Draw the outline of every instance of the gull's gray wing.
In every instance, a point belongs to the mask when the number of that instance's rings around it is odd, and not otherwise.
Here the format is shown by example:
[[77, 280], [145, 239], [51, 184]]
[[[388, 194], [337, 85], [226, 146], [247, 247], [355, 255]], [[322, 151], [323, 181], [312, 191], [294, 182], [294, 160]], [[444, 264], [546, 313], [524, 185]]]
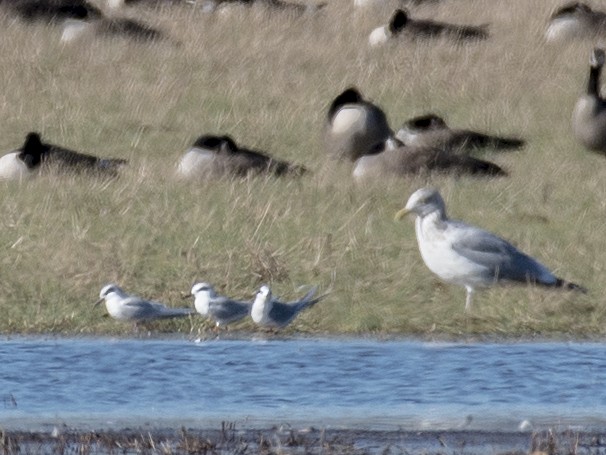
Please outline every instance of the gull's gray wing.
[[534, 259], [520, 251], [507, 241], [489, 232], [458, 222], [451, 221], [456, 237], [451, 245], [452, 249], [469, 260], [485, 268], [485, 279], [525, 282], [536, 282], [542, 284], [553, 284], [557, 279], [546, 267]]

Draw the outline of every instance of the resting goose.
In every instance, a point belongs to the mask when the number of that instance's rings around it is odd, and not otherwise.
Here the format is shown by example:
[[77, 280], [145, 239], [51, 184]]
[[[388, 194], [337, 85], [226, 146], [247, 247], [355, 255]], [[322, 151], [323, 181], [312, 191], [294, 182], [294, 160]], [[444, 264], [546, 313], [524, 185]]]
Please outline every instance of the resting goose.
[[228, 12], [230, 7], [239, 6], [260, 6], [270, 12], [280, 12], [291, 13], [298, 16], [303, 15], [312, 14], [320, 10], [326, 6], [326, 3], [314, 3], [308, 2], [300, 3], [292, 1], [274, 0], [204, 0], [202, 7], [205, 12], [216, 12], [214, 11]]
[[102, 176], [116, 176], [119, 168], [128, 162], [124, 159], [108, 158], [102, 158], [78, 152], [55, 145], [42, 142], [39, 133], [29, 132], [21, 148], [5, 155], [0, 158], [0, 179], [19, 179], [31, 176], [43, 166], [61, 172], [79, 172], [83, 171]]
[[551, 15], [545, 35], [547, 42], [565, 42], [577, 38], [591, 38], [601, 35], [606, 37], [606, 13], [592, 9], [586, 4], [582, 2], [570, 2], [559, 8]]
[[142, 42], [145, 41], [160, 41], [168, 39], [166, 35], [161, 31], [152, 27], [135, 20], [127, 18], [109, 17], [102, 16], [100, 17], [85, 17], [77, 19], [68, 19], [64, 21], [61, 42], [70, 42], [88, 34], [105, 37], [121, 37], [131, 39]]
[[354, 161], [364, 155], [372, 153], [382, 149], [384, 143], [392, 133], [385, 114], [378, 106], [364, 99], [360, 93], [354, 86], [345, 90], [334, 99], [330, 106], [327, 114], [324, 135], [325, 148], [330, 155], [336, 158]]
[[408, 39], [441, 38], [453, 40], [460, 42], [472, 40], [479, 40], [488, 38], [488, 34], [487, 25], [474, 26], [470, 25], [460, 25], [428, 20], [418, 19], [411, 18], [406, 9], [397, 9], [392, 15], [388, 24], [379, 27], [373, 30], [369, 36], [369, 44], [374, 47], [385, 44], [390, 40], [399, 37], [404, 37]]
[[443, 118], [431, 113], [407, 120], [396, 133], [396, 138], [408, 146], [441, 147], [455, 151], [466, 152], [487, 148], [498, 150], [507, 150], [518, 149], [524, 146], [524, 140], [516, 138], [493, 136], [479, 132], [463, 129], [453, 129], [448, 126]]
[[197, 139], [189, 150], [184, 154], [179, 163], [177, 171], [178, 176], [186, 178], [200, 178], [230, 176], [244, 177], [250, 174], [270, 174], [278, 176], [288, 175], [299, 176], [308, 171], [304, 166], [294, 165], [284, 161], [277, 160], [263, 153], [238, 146], [230, 136], [202, 135]]
[[0, 5], [9, 12], [28, 22], [37, 22], [54, 23], [66, 19], [79, 19], [97, 17], [102, 17], [102, 11], [87, 0], [18, 0], [0, 1]]
[[498, 177], [508, 175], [505, 171], [495, 164], [488, 161], [482, 160], [466, 155], [456, 154], [444, 148], [436, 147], [420, 147], [406, 146], [396, 139], [390, 138], [386, 143], [383, 151], [376, 154], [363, 156], [356, 161], [354, 165], [353, 176], [356, 181], [362, 181], [368, 178], [378, 178], [392, 176], [396, 177], [434, 172], [445, 173], [457, 175], [468, 175]]
[[606, 102], [600, 95], [600, 78], [605, 59], [605, 52], [601, 49], [595, 48], [590, 57], [590, 69], [586, 93], [579, 98], [575, 106], [572, 117], [572, 123], [574, 136], [582, 145], [591, 150], [601, 152], [606, 152]]

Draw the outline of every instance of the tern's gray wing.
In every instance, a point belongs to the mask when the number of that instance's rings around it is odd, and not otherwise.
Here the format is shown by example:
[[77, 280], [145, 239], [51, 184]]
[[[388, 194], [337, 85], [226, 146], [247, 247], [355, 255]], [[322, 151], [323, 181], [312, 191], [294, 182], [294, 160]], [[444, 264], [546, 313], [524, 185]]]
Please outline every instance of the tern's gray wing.
[[125, 302], [123, 306], [125, 310], [128, 310], [132, 318], [141, 320], [150, 319], [158, 319], [187, 316], [193, 312], [189, 309], [185, 308], [169, 308], [160, 303], [147, 301], [136, 297], [131, 297]]
[[209, 309], [209, 313], [212, 318], [213, 319], [220, 324], [228, 324], [242, 319], [250, 314], [252, 303], [236, 301], [226, 298], [219, 298], [210, 302]]
[[292, 321], [303, 308], [299, 307], [299, 303], [285, 303], [274, 301], [271, 309], [269, 313], [269, 317], [274, 325], [281, 327], [285, 326]]
[[290, 322], [304, 309], [312, 306], [324, 298], [324, 295], [316, 298], [313, 298], [317, 290], [317, 286], [313, 286], [300, 300], [286, 303], [280, 302], [276, 300], [273, 301], [272, 309], [270, 311], [269, 316], [274, 323], [279, 326], [285, 326]]
[[300, 300], [299, 302], [304, 302], [308, 301], [314, 296], [317, 291], [318, 287], [317, 286], [313, 286]]
[[523, 282], [536, 282], [542, 284], [553, 284], [557, 278], [544, 266], [537, 261], [520, 251], [507, 241], [489, 232], [457, 222], [451, 222], [456, 230], [456, 238], [452, 244], [452, 250], [486, 269], [485, 279], [494, 281], [499, 280]]

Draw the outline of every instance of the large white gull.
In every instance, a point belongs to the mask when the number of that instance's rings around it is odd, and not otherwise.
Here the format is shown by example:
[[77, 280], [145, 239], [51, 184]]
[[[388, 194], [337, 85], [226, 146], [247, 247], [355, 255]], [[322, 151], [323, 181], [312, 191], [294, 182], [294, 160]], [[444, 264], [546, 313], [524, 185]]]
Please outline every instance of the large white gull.
[[470, 310], [473, 292], [477, 288], [484, 288], [500, 283], [534, 284], [549, 287], [568, 289], [586, 292], [583, 287], [559, 278], [540, 262], [520, 251], [509, 242], [487, 231], [460, 221], [447, 218], [445, 204], [439, 192], [435, 189], [423, 188], [413, 192], [404, 208], [396, 213], [396, 219], [400, 219], [409, 213], [416, 214], [415, 230], [421, 256], [428, 268], [443, 281], [465, 287], [467, 292], [465, 310]]

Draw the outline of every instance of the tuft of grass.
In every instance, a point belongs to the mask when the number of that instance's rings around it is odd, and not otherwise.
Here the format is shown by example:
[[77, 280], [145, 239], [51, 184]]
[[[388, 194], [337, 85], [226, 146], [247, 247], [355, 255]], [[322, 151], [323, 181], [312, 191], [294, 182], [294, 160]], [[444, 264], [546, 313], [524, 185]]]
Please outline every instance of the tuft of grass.
[[[249, 300], [261, 284], [269, 283], [278, 297], [298, 297], [300, 285], [315, 284], [333, 293], [299, 318], [286, 332], [395, 334], [433, 337], [484, 336], [603, 336], [605, 250], [606, 169], [604, 157], [583, 150], [571, 137], [570, 114], [586, 82], [588, 53], [595, 43], [582, 41], [549, 47], [541, 37], [554, 1], [461, 0], [414, 9], [417, 16], [472, 24], [490, 23], [491, 39], [460, 46], [444, 41], [394, 44], [375, 51], [366, 46], [369, 31], [389, 18], [378, 12], [356, 15], [349, 0], [333, 0], [318, 16], [299, 18], [251, 9], [224, 16], [209, 16], [187, 6], [155, 9], [129, 7], [124, 14], [146, 20], [180, 43], [138, 44], [119, 39], [90, 39], [68, 45], [59, 44], [60, 27], [26, 24], [0, 14], [0, 101], [1, 145], [7, 152], [21, 145], [27, 131], [40, 131], [44, 140], [98, 155], [127, 158], [130, 162], [117, 179], [107, 181], [81, 176], [46, 175], [28, 182], [0, 183], [0, 313], [0, 333], [130, 334], [130, 325], [117, 323], [91, 307], [103, 284], [118, 282], [125, 290], [175, 306], [192, 305], [180, 298], [197, 279], [212, 282], [220, 293]], [[321, 133], [326, 110], [333, 97], [351, 84], [384, 108], [394, 129], [409, 117], [431, 111], [443, 115], [451, 125], [522, 137], [529, 143], [521, 152], [487, 155], [510, 172], [510, 178], [491, 180], [436, 175], [353, 184], [350, 165], [332, 162], [323, 151]], [[528, 288], [496, 288], [477, 295], [471, 315], [464, 314], [464, 290], [438, 282], [423, 265], [417, 249], [412, 220], [396, 223], [392, 216], [420, 186], [440, 187], [452, 216], [483, 227], [505, 237], [567, 279], [590, 288], [588, 296]], [[208, 182], [182, 182], [173, 177], [177, 160], [196, 137], [204, 133], [231, 134], [236, 142], [309, 167], [311, 174], [296, 180], [270, 178], [226, 179]], [[210, 326], [199, 317], [153, 325], [154, 331], [202, 333]], [[252, 322], [243, 322], [238, 329], [253, 330]]]

